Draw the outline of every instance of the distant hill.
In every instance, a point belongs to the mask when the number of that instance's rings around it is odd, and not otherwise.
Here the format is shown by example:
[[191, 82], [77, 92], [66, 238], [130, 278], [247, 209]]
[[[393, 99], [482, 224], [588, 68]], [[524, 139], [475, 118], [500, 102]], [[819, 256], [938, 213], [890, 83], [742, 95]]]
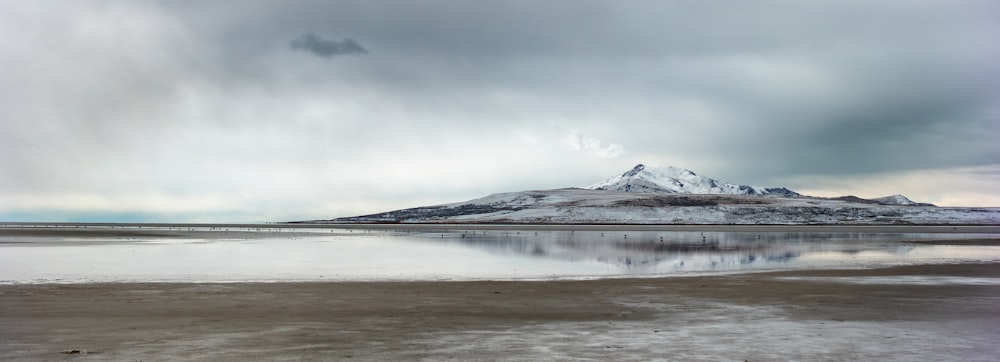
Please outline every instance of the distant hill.
[[691, 171], [675, 167], [647, 167], [640, 164], [630, 170], [583, 189], [572, 188], [501, 193], [463, 202], [398, 210], [374, 214], [325, 220], [306, 221], [310, 223], [502, 223], [575, 224], [994, 224], [1000, 224], [1000, 208], [942, 208], [915, 202], [901, 195], [870, 199], [847, 196], [836, 198], [824, 198], [805, 196], [783, 187], [764, 188], [730, 183], [698, 175]]
[[871, 200], [884, 205], [890, 205], [913, 206], [935, 206], [928, 203], [921, 203], [915, 202], [906, 197], [902, 195], [897, 194], [894, 195], [883, 197], [871, 199]]

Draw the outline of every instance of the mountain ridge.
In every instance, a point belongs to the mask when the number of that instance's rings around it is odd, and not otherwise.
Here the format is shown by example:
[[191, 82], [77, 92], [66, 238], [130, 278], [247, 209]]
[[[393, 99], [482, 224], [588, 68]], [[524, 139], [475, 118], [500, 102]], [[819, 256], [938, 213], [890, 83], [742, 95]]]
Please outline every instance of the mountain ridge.
[[768, 196], [799, 196], [800, 194], [783, 187], [772, 187], [768, 188], [732, 183], [699, 175], [690, 170], [674, 166], [658, 167], [649, 167], [642, 164], [638, 164], [630, 170], [622, 174], [614, 176], [587, 187], [588, 189], [647, 193], [715, 194], [749, 195]]
[[628, 171], [585, 188], [568, 188], [497, 193], [468, 201], [404, 209], [373, 214], [324, 220], [306, 221], [310, 223], [460, 223], [539, 224], [758, 224], [791, 225], [826, 224], [1000, 224], [1000, 208], [939, 208], [930, 204], [917, 203], [899, 194], [875, 199], [865, 199], [854, 196], [826, 198], [801, 195], [784, 187], [764, 188], [734, 184], [697, 175], [692, 171], [675, 167], [648, 168], [641, 164]]

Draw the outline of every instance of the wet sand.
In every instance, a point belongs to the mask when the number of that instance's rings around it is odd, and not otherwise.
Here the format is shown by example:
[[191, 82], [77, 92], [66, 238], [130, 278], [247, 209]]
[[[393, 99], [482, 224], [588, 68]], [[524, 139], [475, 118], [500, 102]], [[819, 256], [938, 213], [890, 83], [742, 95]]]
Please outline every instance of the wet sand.
[[720, 360], [753, 361], [934, 360], [991, 361], [1000, 355], [1000, 264], [959, 264], [914, 266], [866, 270], [817, 270], [687, 277], [580, 281], [452, 282], [374, 282], [203, 284], [120, 284], [0, 285], [0, 360], [447, 360]]

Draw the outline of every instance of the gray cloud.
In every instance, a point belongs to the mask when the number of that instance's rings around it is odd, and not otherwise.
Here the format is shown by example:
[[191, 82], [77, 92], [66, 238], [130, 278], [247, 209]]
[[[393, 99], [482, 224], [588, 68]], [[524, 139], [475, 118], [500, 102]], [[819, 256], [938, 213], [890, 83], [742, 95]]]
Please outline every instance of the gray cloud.
[[[1000, 155], [1000, 46], [991, 35], [1000, 33], [1000, 3], [990, 0], [925, 2], [918, 6], [895, 0], [819, 2], [760, 1], [735, 3], [726, 1], [616, 2], [578, 0], [546, 2], [430, 0], [417, 3], [399, 2], [293, 0], [284, 2], [245, 0], [235, 7], [232, 2], [62, 2], [58, 13], [31, 2], [0, 2], [0, 68], [5, 69], [0, 87], [0, 171], [0, 212], [35, 205], [98, 205], [109, 210], [156, 210], [158, 203], [175, 205], [169, 210], [209, 213], [220, 207], [264, 219], [331, 217], [471, 198], [498, 191], [586, 185], [639, 164], [686, 166], [703, 174], [743, 183], [775, 186], [802, 175], [834, 178], [997, 165]], [[378, 50], [378, 57], [341, 56], [365, 54], [366, 48]], [[312, 57], [336, 58], [336, 68]], [[364, 42], [331, 37], [344, 34]]]
[[293, 50], [300, 51], [307, 51], [321, 57], [330, 58], [340, 55], [357, 55], [368, 54], [368, 52], [359, 44], [354, 39], [346, 38], [339, 41], [327, 39], [321, 37], [311, 32], [309, 32], [298, 37], [290, 41], [290, 46]]

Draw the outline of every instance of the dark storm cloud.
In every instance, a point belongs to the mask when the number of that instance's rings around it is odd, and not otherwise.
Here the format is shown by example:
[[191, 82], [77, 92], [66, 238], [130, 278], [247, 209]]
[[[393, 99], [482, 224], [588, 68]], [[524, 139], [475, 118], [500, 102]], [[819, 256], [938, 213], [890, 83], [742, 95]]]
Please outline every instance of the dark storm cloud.
[[321, 57], [327, 58], [331, 58], [338, 55], [360, 55], [369, 53], [355, 40], [348, 37], [340, 41], [332, 40], [323, 38], [311, 32], [309, 32], [298, 37], [290, 41], [291, 48], [296, 51], [307, 51]]

